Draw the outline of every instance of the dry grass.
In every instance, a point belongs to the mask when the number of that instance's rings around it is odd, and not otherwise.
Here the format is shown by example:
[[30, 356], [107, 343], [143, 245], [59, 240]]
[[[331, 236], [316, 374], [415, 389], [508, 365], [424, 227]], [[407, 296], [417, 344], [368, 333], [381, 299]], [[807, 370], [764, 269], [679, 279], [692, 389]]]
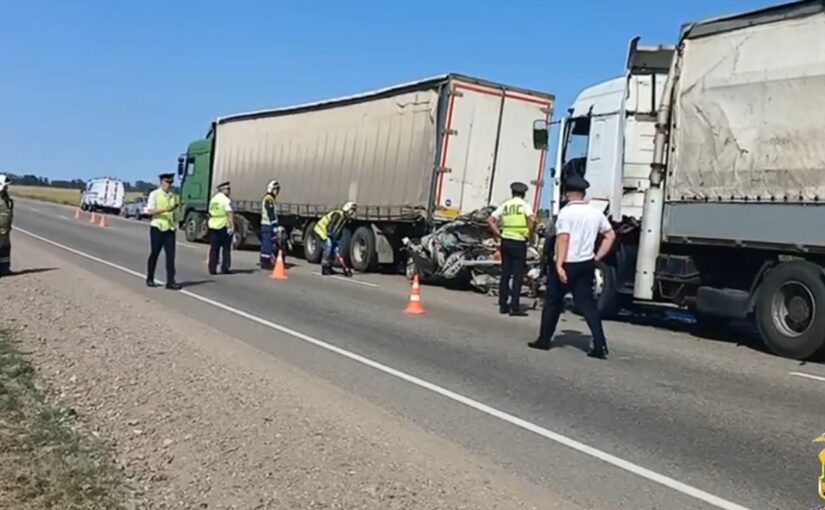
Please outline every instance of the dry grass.
[[[80, 204], [81, 190], [40, 186], [21, 186], [13, 185], [9, 187], [12, 196], [13, 196], [75, 206]], [[127, 192], [125, 201], [128, 202], [140, 196], [141, 192]]]
[[21, 510], [59, 509], [71, 510], [121, 509], [125, 493], [122, 477], [105, 446], [93, 436], [84, 432], [72, 410], [54, 406], [38, 383], [34, 368], [5, 331], [0, 331], [0, 507]]

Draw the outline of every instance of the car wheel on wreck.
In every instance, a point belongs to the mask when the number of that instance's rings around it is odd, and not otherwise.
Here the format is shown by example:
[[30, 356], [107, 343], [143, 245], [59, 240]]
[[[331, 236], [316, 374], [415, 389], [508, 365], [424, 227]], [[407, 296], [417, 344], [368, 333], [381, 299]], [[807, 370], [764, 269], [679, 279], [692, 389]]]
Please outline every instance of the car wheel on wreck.
[[[617, 291], [616, 270], [615, 266], [598, 261], [596, 267], [594, 278], [593, 291], [598, 310], [602, 318], [607, 319], [614, 318], [622, 309], [622, 301]], [[577, 314], [583, 315], [576, 304], [574, 309]]]
[[405, 267], [405, 275], [408, 280], [412, 281], [417, 271], [417, 268], [414, 260], [412, 256], [408, 256], [406, 260]]

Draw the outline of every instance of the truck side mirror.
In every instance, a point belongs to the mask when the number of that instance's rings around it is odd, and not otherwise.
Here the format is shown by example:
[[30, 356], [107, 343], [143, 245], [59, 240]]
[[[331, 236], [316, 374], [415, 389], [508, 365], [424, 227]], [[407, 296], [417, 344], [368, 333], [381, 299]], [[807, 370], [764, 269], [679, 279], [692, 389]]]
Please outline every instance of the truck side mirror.
[[183, 156], [179, 156], [177, 160], [177, 172], [179, 177], [183, 177], [185, 166], [186, 158]]
[[534, 121], [533, 126], [533, 144], [535, 149], [540, 150], [545, 150], [548, 148], [549, 132], [549, 125], [547, 121], [543, 119]]

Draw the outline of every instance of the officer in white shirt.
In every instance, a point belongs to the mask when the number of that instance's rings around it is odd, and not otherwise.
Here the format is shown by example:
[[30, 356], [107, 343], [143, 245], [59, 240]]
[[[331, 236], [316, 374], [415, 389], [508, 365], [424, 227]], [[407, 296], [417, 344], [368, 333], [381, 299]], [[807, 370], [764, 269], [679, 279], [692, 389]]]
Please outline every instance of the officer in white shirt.
[[[615, 234], [610, 223], [604, 215], [583, 199], [589, 184], [584, 178], [576, 174], [565, 181], [567, 203], [559, 213], [556, 224], [556, 245], [554, 267], [549, 267], [545, 307], [542, 314], [541, 329], [537, 340], [528, 345], [533, 348], [544, 350], [550, 349], [553, 336], [564, 305], [564, 297], [569, 289], [572, 293], [575, 303], [584, 315], [593, 337], [593, 345], [588, 353], [589, 357], [605, 359], [608, 353], [606, 341], [593, 291], [593, 285], [596, 262], [608, 255], [615, 240]], [[602, 239], [595, 253], [596, 242], [600, 235]]]

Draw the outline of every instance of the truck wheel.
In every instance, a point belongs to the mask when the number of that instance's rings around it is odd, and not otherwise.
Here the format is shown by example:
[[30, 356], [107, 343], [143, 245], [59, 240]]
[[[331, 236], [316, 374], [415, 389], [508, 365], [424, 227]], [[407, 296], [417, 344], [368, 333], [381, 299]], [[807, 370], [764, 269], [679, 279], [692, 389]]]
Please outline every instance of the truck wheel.
[[320, 262], [323, 252], [321, 243], [314, 233], [316, 222], [309, 222], [304, 233], [303, 242], [304, 252], [305, 258], [308, 262], [316, 264]]
[[377, 255], [375, 251], [376, 240], [373, 232], [370, 227], [363, 226], [356, 229], [352, 236], [350, 243], [349, 251], [352, 268], [360, 272], [367, 272], [373, 270], [376, 265]]
[[822, 268], [812, 263], [803, 261], [793, 261], [780, 264], [768, 273], [757, 291], [756, 302], [756, 321], [765, 344], [775, 353], [781, 356], [801, 360], [825, 356], [825, 285]]
[[184, 228], [185, 237], [188, 242], [195, 242], [200, 238], [201, 224], [203, 220], [202, 215], [195, 213], [190, 213], [186, 220]]
[[[598, 310], [602, 318], [607, 319], [615, 317], [621, 309], [621, 299], [617, 292], [616, 275], [616, 268], [603, 262], [597, 261], [594, 279], [593, 290]], [[577, 307], [577, 313], [581, 314]]]

